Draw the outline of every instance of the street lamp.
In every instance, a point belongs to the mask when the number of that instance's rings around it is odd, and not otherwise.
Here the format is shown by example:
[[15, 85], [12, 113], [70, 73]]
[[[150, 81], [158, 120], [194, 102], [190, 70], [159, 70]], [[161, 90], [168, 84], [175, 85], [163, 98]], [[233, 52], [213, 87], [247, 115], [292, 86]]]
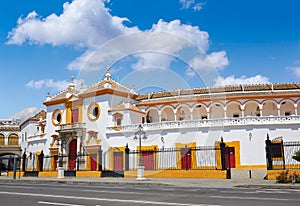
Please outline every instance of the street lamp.
[[144, 140], [147, 139], [146, 134], [143, 130], [143, 128], [141, 124], [138, 127], [136, 132], [135, 133], [134, 139], [137, 140], [138, 138], [139, 142], [139, 166], [137, 168], [137, 180], [145, 180], [144, 175], [144, 168], [142, 160], [142, 152], [141, 139], [143, 138]]

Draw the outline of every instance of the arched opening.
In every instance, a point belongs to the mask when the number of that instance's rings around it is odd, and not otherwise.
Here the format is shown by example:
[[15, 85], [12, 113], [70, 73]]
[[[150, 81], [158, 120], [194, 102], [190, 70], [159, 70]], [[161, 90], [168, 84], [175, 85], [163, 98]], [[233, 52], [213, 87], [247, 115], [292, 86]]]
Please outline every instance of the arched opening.
[[198, 104], [200, 105], [197, 105], [194, 107], [192, 115], [193, 115], [193, 119], [196, 120], [202, 119], [206, 119], [208, 118], [207, 113], [207, 111], [205, 105], [204, 105]]
[[[14, 162], [14, 156], [16, 156], [16, 154], [12, 153], [5, 153], [0, 155], [0, 165], [1, 169], [0, 172], [3, 171], [11, 171], [13, 170]], [[18, 154], [16, 159], [17, 161], [17, 165], [20, 165], [20, 159]]]
[[280, 116], [286, 116], [295, 115], [295, 113], [294, 104], [292, 102], [288, 101], [282, 101], [280, 105]]
[[230, 118], [235, 118], [242, 117], [242, 112], [240, 104], [237, 102], [233, 102], [227, 105], [227, 117]]
[[260, 116], [260, 112], [259, 105], [257, 102], [247, 102], [245, 105], [244, 111], [245, 115], [244, 113], [245, 117], [251, 116], [249, 117], [256, 116]]
[[11, 146], [18, 146], [18, 142], [19, 138], [17, 134], [10, 134], [8, 138], [8, 145]]
[[177, 110], [176, 114], [177, 120], [181, 121], [184, 120], [191, 120], [190, 109], [186, 106], [180, 106]]
[[77, 141], [78, 140], [74, 139], [70, 142], [69, 147], [69, 170], [73, 171], [75, 170], [76, 162], [77, 145]]
[[222, 105], [219, 103], [213, 103], [215, 104], [211, 105], [210, 110], [210, 118], [213, 119], [220, 118], [224, 118], [224, 112], [223, 105]]
[[0, 134], [0, 146], [4, 146], [5, 144], [5, 136], [2, 134]]
[[162, 114], [162, 121], [174, 121], [175, 119], [173, 109], [169, 107], [167, 107], [163, 109]]
[[263, 103], [262, 114], [264, 116], [278, 116], [278, 114], [277, 105], [273, 102], [265, 102]]
[[148, 123], [159, 122], [159, 115], [157, 110], [155, 109], [150, 109], [147, 114], [146, 118], [146, 122]]

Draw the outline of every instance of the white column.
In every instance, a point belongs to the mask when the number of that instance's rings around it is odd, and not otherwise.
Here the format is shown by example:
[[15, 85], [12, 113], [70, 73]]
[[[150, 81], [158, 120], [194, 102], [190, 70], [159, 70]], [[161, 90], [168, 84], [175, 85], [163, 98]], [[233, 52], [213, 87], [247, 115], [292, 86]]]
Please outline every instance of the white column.
[[173, 109], [174, 117], [174, 121], [177, 121], [177, 112], [178, 110], [176, 108], [174, 111]]
[[240, 105], [241, 112], [242, 114], [242, 118], [245, 117], [245, 105]]
[[280, 115], [280, 111], [281, 105], [279, 104], [277, 104], [277, 113], [279, 117]]
[[160, 111], [158, 111], [159, 118], [159, 122], [162, 122], [162, 118], [161, 115], [162, 117], [162, 112]]
[[263, 106], [262, 104], [259, 104], [259, 112], [261, 117], [263, 113], [262, 114]]
[[193, 111], [194, 110], [190, 109], [190, 120], [193, 120]]
[[295, 114], [296, 115], [298, 115], [298, 113], [297, 109], [298, 105], [296, 104], [294, 104]]
[[227, 106], [223, 107], [224, 113], [224, 118], [227, 118], [227, 107], [225, 107]]
[[210, 107], [206, 108], [207, 115], [207, 119], [210, 119]]

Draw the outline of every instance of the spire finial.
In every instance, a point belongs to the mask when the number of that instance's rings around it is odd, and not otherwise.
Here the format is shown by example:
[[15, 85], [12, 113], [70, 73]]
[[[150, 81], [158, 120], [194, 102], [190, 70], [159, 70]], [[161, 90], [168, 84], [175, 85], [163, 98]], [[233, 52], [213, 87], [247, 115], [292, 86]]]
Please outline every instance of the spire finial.
[[107, 66], [105, 77], [105, 79], [109, 81], [110, 80], [111, 80], [110, 68], [111, 67]]
[[69, 85], [69, 89], [72, 90], [76, 87], [75, 86], [74, 78], [75, 77], [71, 76], [70, 84]]
[[49, 91], [47, 92], [46, 101], [47, 101], [51, 99], [50, 92]]

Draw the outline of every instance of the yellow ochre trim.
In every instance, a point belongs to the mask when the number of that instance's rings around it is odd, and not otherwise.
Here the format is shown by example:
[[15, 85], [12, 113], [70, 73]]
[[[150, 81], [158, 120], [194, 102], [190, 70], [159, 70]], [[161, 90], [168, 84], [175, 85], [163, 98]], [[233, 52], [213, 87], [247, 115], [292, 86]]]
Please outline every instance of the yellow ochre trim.
[[66, 124], [70, 124], [72, 120], [72, 113], [71, 108], [69, 104], [66, 104]]
[[78, 122], [81, 122], [79, 123], [83, 122], [83, 106], [81, 105], [79, 105], [78, 110]]
[[[52, 123], [54, 126], [58, 126], [62, 121], [62, 117], [63, 118], [61, 110], [57, 109], [53, 111], [52, 114]], [[57, 124], [56, 121], [55, 117], [57, 113], [59, 113], [61, 117], [61, 119]]]
[[236, 169], [241, 169], [240, 158], [240, 142], [238, 141], [234, 141], [230, 142], [225, 142], [226, 146], [229, 147], [234, 147], [235, 151], [235, 163]]
[[[144, 151], [154, 151], [158, 149], [158, 145], [152, 145], [150, 146], [142, 146], [141, 150]], [[154, 164], [155, 168], [158, 168], [158, 154], [156, 151], [155, 156], [154, 160], [155, 160]], [[139, 165], [140, 157], [140, 153], [138, 152], [137, 156], [138, 158], [138, 163]], [[139, 151], [140, 151], [140, 150], [139, 146], [136, 146], [136, 151]]]
[[[91, 121], [95, 121], [100, 117], [101, 111], [100, 105], [96, 102], [92, 102], [88, 107], [87, 112], [88, 119]], [[89, 111], [93, 108], [91, 107], [97, 107], [98, 109], [98, 115], [95, 117], [92, 116], [90, 112], [92, 111]]]
[[[181, 149], [188, 148], [195, 148], [196, 146], [196, 142], [193, 142], [185, 144], [180, 143], [176, 143], [176, 150], [179, 151], [176, 155], [177, 159], [177, 169], [182, 169], [181, 156]], [[196, 168], [196, 150], [191, 150], [191, 168]]]
[[76, 178], [97, 178], [101, 177], [102, 172], [98, 171], [76, 171]]
[[109, 150], [109, 159], [110, 157], [109, 168], [110, 170], [114, 170], [114, 152], [122, 152], [123, 154], [123, 168], [125, 165], [125, 150], [126, 146], [122, 147], [110, 147]]
[[[146, 171], [144, 172], [145, 178], [202, 178], [221, 179], [226, 179], [226, 171], [224, 170], [160, 170], [158, 171]], [[125, 178], [136, 178], [137, 176], [137, 172], [135, 171], [125, 171], [124, 174]]]
[[298, 170], [268, 170], [267, 173], [268, 180], [276, 180], [276, 177], [280, 175], [280, 173], [287, 171], [288, 171], [288, 175], [289, 173], [290, 175], [294, 173], [296, 173], [299, 177], [300, 175], [300, 171]]

